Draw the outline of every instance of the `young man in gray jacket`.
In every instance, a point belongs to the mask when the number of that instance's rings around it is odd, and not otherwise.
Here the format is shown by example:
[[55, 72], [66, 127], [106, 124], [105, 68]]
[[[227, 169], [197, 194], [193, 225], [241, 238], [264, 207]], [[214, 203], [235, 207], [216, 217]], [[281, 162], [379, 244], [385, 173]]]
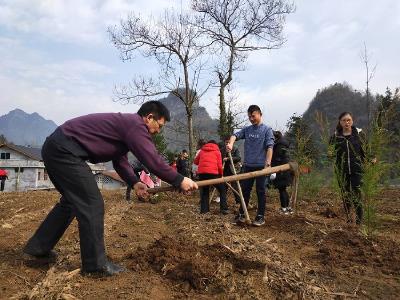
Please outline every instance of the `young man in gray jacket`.
[[[260, 108], [256, 105], [251, 105], [248, 109], [248, 116], [252, 125], [245, 127], [231, 137], [226, 147], [228, 151], [232, 151], [234, 142], [241, 139], [245, 139], [244, 152], [243, 173], [261, 170], [266, 167], [270, 167], [271, 165], [274, 141], [273, 131], [270, 127], [262, 123], [262, 113]], [[254, 180], [256, 181], [256, 191], [258, 199], [258, 204], [257, 215], [253, 223], [254, 226], [260, 226], [266, 223], [264, 219], [266, 200], [266, 195], [265, 186], [266, 176], [259, 176], [261, 177], [252, 178], [241, 181], [241, 186], [246, 206], [248, 205]], [[235, 222], [245, 222], [243, 207], [240, 207], [239, 213], [235, 218]]]

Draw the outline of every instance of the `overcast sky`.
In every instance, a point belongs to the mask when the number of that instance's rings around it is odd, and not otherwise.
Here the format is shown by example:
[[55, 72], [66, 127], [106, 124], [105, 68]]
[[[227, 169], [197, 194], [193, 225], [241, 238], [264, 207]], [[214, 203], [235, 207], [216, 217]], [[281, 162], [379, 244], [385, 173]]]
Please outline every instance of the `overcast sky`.
[[[115, 111], [129, 112], [137, 110], [137, 106], [112, 102], [113, 86], [128, 82], [135, 75], [157, 69], [157, 65], [138, 56], [134, 61], [125, 63], [120, 60], [119, 54], [110, 42], [107, 32], [108, 26], [117, 24], [132, 11], [139, 12], [144, 15], [159, 15], [164, 8], [187, 6], [188, 0], [81, 0], [0, 0], [0, 116], [17, 107], [29, 113], [35, 112], [60, 124], [71, 118], [89, 113]], [[288, 16], [285, 31], [287, 42], [280, 50], [251, 53], [245, 71], [235, 74], [235, 93], [244, 107], [254, 103], [260, 105], [264, 112], [265, 122], [281, 130], [292, 113], [302, 114], [318, 89], [337, 82], [348, 82], [356, 89], [365, 89], [365, 70], [360, 58], [365, 42], [370, 53], [371, 65], [377, 64], [375, 76], [370, 85], [374, 93], [384, 93], [387, 86], [393, 89], [400, 86], [400, 1], [396, 0], [297, 0], [296, 12]], [[213, 117], [218, 117], [216, 91], [210, 91], [201, 102]]]

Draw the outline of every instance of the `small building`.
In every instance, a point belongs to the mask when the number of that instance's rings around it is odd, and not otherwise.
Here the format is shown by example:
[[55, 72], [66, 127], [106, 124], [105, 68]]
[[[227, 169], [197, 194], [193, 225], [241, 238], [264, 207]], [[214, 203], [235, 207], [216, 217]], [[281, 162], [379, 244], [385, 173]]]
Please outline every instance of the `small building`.
[[[50, 189], [54, 187], [46, 171], [41, 154], [41, 148], [37, 148], [8, 144], [0, 144], [0, 169], [6, 170], [8, 178], [5, 182], [4, 191], [22, 191], [40, 189]], [[94, 174], [105, 170], [104, 164], [94, 164], [88, 163], [89, 166]]]
[[112, 190], [120, 189], [121, 188], [126, 187], [126, 183], [121, 179], [117, 172], [112, 170], [113, 171], [101, 171], [95, 174], [95, 179], [99, 188], [99, 189]]
[[30, 189], [47, 188], [54, 188], [47, 174], [41, 155], [41, 149], [39, 148], [28, 147], [10, 144], [0, 144], [0, 169], [6, 170], [8, 178], [5, 182], [5, 186], [4, 191], [25, 191]]

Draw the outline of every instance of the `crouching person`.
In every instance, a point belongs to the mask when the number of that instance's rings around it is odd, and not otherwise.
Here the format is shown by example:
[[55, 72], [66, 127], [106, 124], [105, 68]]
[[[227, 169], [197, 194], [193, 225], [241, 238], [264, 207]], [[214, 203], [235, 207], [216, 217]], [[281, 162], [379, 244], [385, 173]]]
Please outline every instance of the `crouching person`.
[[136, 114], [128, 113], [101, 113], [87, 115], [70, 120], [57, 128], [46, 140], [42, 149], [42, 155], [46, 169], [52, 182], [61, 195], [61, 199], [50, 212], [24, 248], [24, 252], [35, 257], [47, 257], [54, 256], [53, 249], [72, 221], [76, 217], [78, 222], [82, 267], [82, 273], [100, 276], [109, 276], [122, 272], [124, 268], [108, 260], [106, 256], [104, 237], [104, 202], [93, 175], [86, 161], [94, 163], [104, 162], [112, 160], [114, 168], [123, 180], [132, 187], [138, 197], [148, 197], [147, 186], [139, 181], [128, 161], [127, 154], [129, 150], [152, 172], [168, 183], [185, 191], [197, 189], [197, 184], [190, 179], [179, 174], [166, 164], [163, 158], [157, 151], [152, 141], [151, 135], [159, 132], [166, 122], [170, 120], [169, 110], [161, 103], [157, 101], [150, 101], [143, 104]]
[[[223, 172], [222, 167], [222, 158], [221, 153], [217, 144], [214, 140], [211, 140], [203, 146], [198, 154], [195, 159], [194, 164], [198, 165], [198, 169], [197, 173], [200, 180], [214, 179], [222, 176]], [[214, 186], [218, 191], [220, 196], [220, 212], [223, 214], [229, 214], [227, 203], [226, 194], [226, 190], [225, 185], [222, 183]], [[209, 186], [205, 186], [200, 189], [200, 195], [201, 199], [200, 204], [200, 213], [209, 213]]]

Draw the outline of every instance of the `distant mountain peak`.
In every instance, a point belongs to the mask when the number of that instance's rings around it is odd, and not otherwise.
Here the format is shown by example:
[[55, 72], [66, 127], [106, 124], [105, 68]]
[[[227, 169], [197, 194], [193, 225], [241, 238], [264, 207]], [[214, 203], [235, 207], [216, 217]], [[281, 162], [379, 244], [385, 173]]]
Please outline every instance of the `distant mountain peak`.
[[30, 114], [18, 108], [12, 110], [7, 114], [0, 117], [0, 134], [4, 135], [8, 141], [18, 145], [26, 146], [27, 145], [36, 146], [40, 147], [43, 143], [46, 137], [52, 133], [57, 126], [53, 121], [45, 119], [36, 112]]
[[15, 108], [17, 109], [11, 110], [8, 114], [14, 115], [12, 114], [27, 114], [26, 112], [18, 108]]

